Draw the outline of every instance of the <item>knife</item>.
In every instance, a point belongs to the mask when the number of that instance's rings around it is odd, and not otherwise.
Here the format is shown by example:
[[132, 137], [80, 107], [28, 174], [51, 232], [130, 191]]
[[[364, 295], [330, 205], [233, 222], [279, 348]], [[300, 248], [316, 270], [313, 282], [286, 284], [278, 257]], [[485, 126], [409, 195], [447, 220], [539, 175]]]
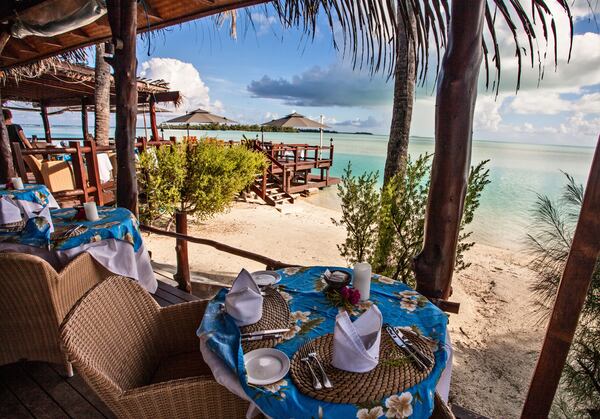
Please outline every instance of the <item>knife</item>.
[[258, 331], [252, 332], [244, 333], [240, 336], [245, 337], [259, 336], [263, 335], [278, 334], [284, 333], [290, 331], [290, 328], [283, 328], [281, 329], [275, 329]]
[[404, 333], [398, 328], [394, 328], [394, 330], [398, 336], [413, 353], [425, 364], [427, 368], [433, 366], [433, 361], [429, 357], [422, 353]]
[[413, 360], [419, 369], [419, 370], [423, 371], [427, 369], [427, 366], [413, 353], [390, 325], [385, 325], [385, 329], [388, 334], [394, 341], [398, 347]]
[[244, 336], [240, 339], [243, 341], [259, 341], [265, 339], [278, 339], [282, 337], [282, 335], [280, 334], [273, 334], [269, 335], [260, 335], [248, 336]]

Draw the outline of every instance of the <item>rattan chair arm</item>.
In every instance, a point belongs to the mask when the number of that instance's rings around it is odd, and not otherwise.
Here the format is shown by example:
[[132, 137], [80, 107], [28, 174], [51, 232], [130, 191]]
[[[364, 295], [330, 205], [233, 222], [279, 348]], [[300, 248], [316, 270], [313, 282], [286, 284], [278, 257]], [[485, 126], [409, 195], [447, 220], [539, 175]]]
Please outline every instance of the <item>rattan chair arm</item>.
[[99, 264], [87, 253], [82, 253], [72, 260], [60, 273], [54, 280], [57, 283], [51, 284], [50, 288], [55, 305], [59, 323], [62, 321], [69, 311], [80, 298], [84, 294], [95, 285], [112, 275], [114, 275]]
[[159, 332], [158, 345], [164, 354], [171, 354], [195, 351], [199, 350], [196, 332], [200, 324], [206, 308], [207, 300], [200, 300], [173, 305], [161, 308], [159, 314]]

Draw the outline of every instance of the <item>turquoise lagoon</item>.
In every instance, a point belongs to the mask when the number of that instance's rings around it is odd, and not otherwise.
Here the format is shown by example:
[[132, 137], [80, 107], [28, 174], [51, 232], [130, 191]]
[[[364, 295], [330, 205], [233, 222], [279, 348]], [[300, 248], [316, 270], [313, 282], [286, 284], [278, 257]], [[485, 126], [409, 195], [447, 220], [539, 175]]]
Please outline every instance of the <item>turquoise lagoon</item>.
[[[586, 181], [593, 154], [593, 148], [587, 147], [525, 144], [510, 142], [474, 141], [472, 159], [473, 164], [485, 159], [490, 159], [489, 166], [491, 183], [483, 193], [480, 207], [472, 225], [474, 240], [485, 244], [515, 250], [522, 249], [531, 219], [531, 211], [538, 193], [555, 198], [560, 194], [565, 178], [563, 172], [571, 173], [580, 184]], [[347, 164], [351, 162], [355, 173], [378, 171], [382, 173], [385, 162], [388, 136], [382, 135], [346, 134], [327, 134], [323, 135], [325, 146], [332, 137], [334, 144], [334, 166], [330, 175], [339, 177]], [[319, 143], [319, 133], [264, 133], [265, 140], [288, 143], [306, 143], [314, 145]], [[191, 136], [214, 136], [222, 139], [239, 141], [244, 134], [247, 138], [256, 138], [256, 132], [222, 131], [190, 131]], [[335, 186], [309, 198], [317, 206], [339, 209]], [[427, 152], [432, 153], [434, 146], [431, 138], [413, 137], [410, 142], [409, 153], [414, 157]], [[53, 126], [53, 137], [71, 137], [80, 136], [80, 127]], [[39, 126], [24, 126], [27, 135], [35, 134], [42, 135], [43, 131]], [[165, 137], [185, 135], [181, 130], [164, 130]], [[138, 135], [143, 135], [144, 129], [138, 129]]]

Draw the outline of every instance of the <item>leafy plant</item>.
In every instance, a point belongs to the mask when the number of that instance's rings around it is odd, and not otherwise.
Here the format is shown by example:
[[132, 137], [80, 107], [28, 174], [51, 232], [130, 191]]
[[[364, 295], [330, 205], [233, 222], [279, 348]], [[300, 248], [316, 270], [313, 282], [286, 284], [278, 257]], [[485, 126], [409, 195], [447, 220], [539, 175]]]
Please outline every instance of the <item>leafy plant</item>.
[[[343, 218], [335, 225], [344, 225], [348, 231], [346, 241], [338, 247], [342, 256], [346, 257], [349, 263], [356, 263], [358, 253], [371, 262], [375, 272], [414, 285], [414, 274], [412, 270], [412, 259], [420, 250], [422, 245], [431, 166], [431, 154], [420, 155], [415, 161], [408, 159], [403, 177], [397, 174], [385, 185], [380, 193], [375, 189], [378, 173], [364, 174], [360, 177], [352, 176], [351, 167], [346, 168], [338, 194], [342, 201]], [[455, 270], [459, 271], [469, 266], [464, 260], [464, 255], [475, 243], [467, 241], [472, 235], [466, 229], [473, 219], [485, 186], [490, 183], [486, 160], [471, 168], [463, 215], [460, 227]]]
[[229, 146], [208, 142], [202, 142], [191, 145], [184, 143], [156, 149], [150, 149], [141, 154], [139, 166], [140, 172], [139, 180], [140, 189], [144, 191], [144, 198], [140, 204], [140, 218], [146, 222], [152, 222], [163, 216], [173, 217], [176, 212], [184, 212], [201, 220], [207, 219], [227, 209], [237, 195], [254, 181], [256, 174], [261, 172], [266, 164], [264, 157], [260, 154], [241, 146]]
[[332, 222], [337, 226], [345, 226], [347, 233], [346, 241], [338, 246], [340, 253], [351, 264], [367, 261], [373, 252], [377, 237], [377, 220], [380, 203], [380, 194], [377, 187], [378, 172], [374, 173], [365, 173], [358, 177], [353, 175], [350, 161], [342, 176], [342, 181], [338, 186], [338, 195], [342, 202], [342, 217], [340, 221], [332, 218]]
[[[576, 224], [583, 200], [584, 192], [583, 186], [576, 183], [573, 177], [565, 173], [567, 181], [558, 200], [553, 200], [543, 195], [538, 195], [532, 214], [533, 220], [527, 240], [533, 259], [530, 266], [537, 274], [537, 278], [531, 289], [534, 295], [536, 305], [535, 309], [542, 320], [548, 316], [558, 288], [571, 245]], [[560, 417], [600, 417], [600, 262], [597, 261], [573, 343], [562, 374], [560, 392], [553, 407], [553, 414]]]

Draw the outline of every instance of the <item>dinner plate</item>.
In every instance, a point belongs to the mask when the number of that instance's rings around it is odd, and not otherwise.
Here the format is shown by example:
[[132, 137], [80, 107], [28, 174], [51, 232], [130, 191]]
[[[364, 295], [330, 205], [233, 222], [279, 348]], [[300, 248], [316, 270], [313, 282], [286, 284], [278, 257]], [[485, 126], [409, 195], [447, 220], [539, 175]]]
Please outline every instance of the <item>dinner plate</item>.
[[277, 283], [281, 280], [281, 276], [278, 272], [274, 271], [258, 271], [251, 274], [252, 278], [254, 279], [258, 286], [267, 286], [272, 285]]
[[247, 380], [249, 384], [258, 385], [266, 385], [274, 383], [282, 379], [288, 372], [290, 368], [290, 361], [286, 354], [279, 350], [271, 348], [261, 348], [252, 351], [244, 355], [244, 361], [247, 374]]

